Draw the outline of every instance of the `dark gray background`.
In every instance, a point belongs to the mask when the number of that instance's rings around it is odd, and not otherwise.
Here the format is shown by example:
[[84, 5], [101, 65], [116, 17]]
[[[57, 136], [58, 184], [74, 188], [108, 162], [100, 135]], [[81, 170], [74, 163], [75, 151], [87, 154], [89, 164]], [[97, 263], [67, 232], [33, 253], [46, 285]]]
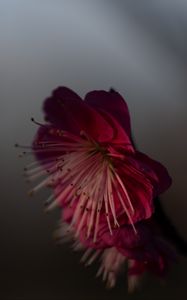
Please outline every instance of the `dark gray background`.
[[[127, 100], [132, 118], [132, 126], [136, 142], [140, 149], [166, 165], [174, 180], [173, 186], [162, 198], [165, 209], [183, 236], [187, 236], [186, 212], [187, 208], [186, 194], [187, 150], [186, 132], [187, 120], [186, 116], [187, 110], [187, 0], [157, 0], [153, 1], [117, 0], [113, 1], [95, 0], [0, 0], [0, 68], [1, 76], [0, 99], [1, 191], [1, 243], [0, 268], [1, 278], [0, 299], [99, 299], [127, 299], [125, 276], [113, 291], [107, 292], [99, 280], [94, 279], [95, 267], [86, 270], [79, 263], [79, 255], [72, 254], [71, 250], [66, 246], [62, 248], [57, 247], [52, 237], [59, 215], [58, 211], [46, 216], [43, 211], [43, 201], [47, 194], [44, 192], [31, 199], [27, 197], [27, 186], [22, 179], [22, 169], [26, 162], [17, 158], [17, 151], [13, 147], [15, 142], [30, 144], [36, 128], [30, 121], [30, 116], [42, 121], [41, 105], [44, 98], [58, 85], [65, 85], [73, 89], [82, 96], [89, 91], [95, 89], [108, 89], [112, 86], [120, 92]], [[140, 293], [129, 298], [133, 299], [177, 299], [186, 295], [186, 260], [181, 258], [170, 274], [165, 284], [149, 279]]]

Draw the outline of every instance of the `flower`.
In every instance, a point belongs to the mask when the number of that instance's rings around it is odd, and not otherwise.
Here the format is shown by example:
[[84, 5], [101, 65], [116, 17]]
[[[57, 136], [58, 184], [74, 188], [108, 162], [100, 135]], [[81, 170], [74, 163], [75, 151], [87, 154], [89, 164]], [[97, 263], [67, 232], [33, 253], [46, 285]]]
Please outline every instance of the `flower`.
[[93, 241], [96, 241], [100, 220], [104, 218], [108, 225], [108, 229], [112, 235], [113, 228], [130, 223], [136, 233], [135, 223], [143, 219], [150, 218], [154, 210], [153, 199], [168, 188], [171, 183], [171, 179], [166, 169], [159, 163], [138, 151], [133, 144], [131, 137], [130, 117], [127, 105], [119, 93], [112, 90], [108, 92], [104, 91], [94, 91], [87, 94], [84, 101], [73, 91], [65, 87], [59, 87], [45, 101], [43, 107], [47, 124], [40, 126], [34, 141], [32, 149], [42, 166], [26, 173], [33, 177], [42, 176], [47, 173], [47, 177], [31, 191], [32, 194], [40, 188], [47, 185], [53, 187], [54, 195], [47, 200], [49, 210], [57, 204], [61, 207], [74, 206], [73, 216], [71, 226], [76, 226], [78, 231], [87, 225], [87, 238], [94, 229]]
[[107, 285], [112, 288], [115, 284], [117, 276], [123, 268], [124, 263], [128, 264], [128, 274], [129, 290], [133, 290], [140, 280], [140, 275], [149, 270], [161, 274], [165, 272], [169, 260], [174, 257], [173, 252], [157, 231], [153, 216], [155, 209], [154, 199], [170, 187], [171, 179], [166, 169], [163, 165], [137, 150], [132, 140], [129, 110], [125, 101], [119, 93], [113, 90], [108, 91], [93, 91], [88, 93], [83, 100], [73, 91], [65, 87], [59, 87], [53, 91], [52, 95], [44, 101], [45, 124], [41, 124], [32, 119], [39, 127], [31, 147], [37, 161], [25, 168], [25, 174], [30, 181], [38, 179], [41, 181], [28, 193], [32, 195], [43, 187], [48, 187], [52, 188], [52, 193], [45, 203], [47, 212], [56, 206], [62, 208], [62, 225], [60, 229], [60, 237], [64, 240], [74, 240], [74, 249], [79, 250], [86, 250], [82, 260], [90, 264], [98, 257], [101, 256], [101, 267], [97, 274], [103, 274], [103, 279], [107, 279]]

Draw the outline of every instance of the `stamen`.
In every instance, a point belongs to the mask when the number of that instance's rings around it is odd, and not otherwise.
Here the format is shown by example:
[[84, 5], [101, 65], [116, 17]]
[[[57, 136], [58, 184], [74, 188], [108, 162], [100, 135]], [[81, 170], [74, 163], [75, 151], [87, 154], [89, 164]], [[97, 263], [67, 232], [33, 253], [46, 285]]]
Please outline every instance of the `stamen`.
[[36, 186], [36, 187], [29, 191], [29, 195], [31, 196], [35, 194], [35, 192], [39, 191], [42, 187], [47, 186], [47, 183], [48, 185], [51, 179], [50, 177], [45, 179], [40, 183]]
[[91, 248], [88, 248], [85, 252], [80, 261], [83, 263], [84, 263], [92, 252], [93, 251], [95, 251]]
[[[113, 166], [113, 157], [124, 159], [124, 155], [122, 155], [109, 146], [105, 148], [101, 145], [99, 145], [84, 131], [79, 132], [81, 137], [59, 129], [51, 128], [48, 133], [58, 137], [58, 139], [40, 141], [36, 142], [34, 146], [30, 147], [16, 144], [17, 147], [29, 148], [33, 151], [23, 152], [25, 154], [39, 153], [53, 156], [54, 157], [41, 159], [41, 163], [31, 163], [25, 169], [25, 174], [31, 181], [47, 174], [49, 175], [30, 191], [30, 195], [32, 195], [44, 186], [51, 186], [55, 188], [55, 195], [51, 195], [45, 202], [47, 212], [60, 204], [69, 206], [70, 207], [75, 206], [73, 217], [69, 226], [69, 230], [74, 232], [76, 238], [80, 233], [81, 229], [86, 225], [86, 238], [93, 236], [93, 242], [96, 242], [99, 228], [100, 212], [104, 210], [110, 234], [113, 234], [112, 228], [116, 226], [120, 226], [117, 219], [117, 214], [115, 204], [116, 199], [120, 202], [122, 207], [135, 231], [131, 215], [134, 211], [131, 201], [126, 188], [120, 177], [117, 173]], [[40, 126], [44, 126], [49, 128], [48, 125], [41, 124], [32, 119], [34, 123]], [[130, 210], [124, 202], [124, 197], [131, 209]]]
[[119, 225], [117, 221], [116, 216], [114, 202], [112, 190], [112, 183], [111, 179], [112, 181], [111, 175], [112, 177], [111, 171], [108, 167], [107, 169], [107, 188], [108, 186], [107, 191], [108, 197], [111, 210], [114, 220], [114, 224], [118, 226], [119, 228]]
[[134, 213], [134, 209], [131, 202], [130, 198], [126, 189], [125, 186], [117, 173], [118, 172], [113, 172], [122, 189], [126, 197], [126, 199], [127, 199], [132, 212], [133, 213]]
[[123, 208], [129, 219], [131, 225], [135, 233], [136, 235], [137, 233], [137, 232], [133, 222], [130, 214], [123, 200], [121, 195], [116, 188], [118, 196], [118, 198], [120, 201]]
[[41, 124], [43, 123], [37, 122], [33, 117], [29, 120], [32, 120], [30, 121], [37, 125], [43, 127], [47, 128], [48, 126], [45, 124]]
[[89, 259], [86, 263], [85, 265], [88, 266], [92, 264], [97, 258], [100, 254], [102, 250], [95, 250], [95, 252]]

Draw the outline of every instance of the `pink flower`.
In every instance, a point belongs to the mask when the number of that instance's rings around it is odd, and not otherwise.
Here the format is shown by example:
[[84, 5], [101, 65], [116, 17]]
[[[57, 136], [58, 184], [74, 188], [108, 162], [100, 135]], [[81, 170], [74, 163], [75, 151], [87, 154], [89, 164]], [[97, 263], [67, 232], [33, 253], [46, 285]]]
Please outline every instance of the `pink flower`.
[[60, 239], [74, 241], [74, 249], [79, 250], [85, 250], [82, 261], [90, 264], [99, 257], [101, 257], [101, 266], [98, 272], [107, 282], [108, 287], [114, 287], [118, 275], [123, 268], [124, 264], [128, 264], [128, 278], [129, 290], [132, 291], [140, 281], [140, 276], [146, 271], [151, 271], [157, 274], [163, 274], [170, 262], [175, 256], [169, 245], [163, 239], [153, 218], [154, 208], [154, 199], [168, 188], [171, 184], [171, 179], [165, 167], [137, 150], [131, 138], [131, 127], [128, 107], [121, 95], [113, 90], [107, 91], [93, 91], [87, 94], [84, 100], [71, 90], [65, 87], [58, 87], [44, 103], [45, 124], [41, 124], [33, 120], [39, 127], [32, 146], [32, 150], [38, 162], [30, 164], [24, 171], [30, 181], [37, 179], [42, 180], [30, 191], [31, 195], [44, 187], [52, 188], [52, 194], [45, 202], [47, 212], [56, 206], [62, 208], [62, 225], [60, 229]]
[[70, 226], [75, 226], [78, 235], [82, 228], [87, 228], [86, 234], [88, 238], [93, 231], [93, 240], [96, 241], [100, 222], [106, 222], [111, 235], [115, 227], [119, 227], [124, 224], [130, 224], [136, 233], [135, 223], [141, 220], [150, 218], [154, 210], [153, 199], [168, 188], [171, 184], [171, 180], [166, 169], [159, 163], [136, 150], [131, 139], [131, 131], [129, 111], [126, 103], [119, 93], [112, 90], [108, 92], [104, 91], [94, 91], [87, 94], [84, 101], [70, 89], [63, 87], [58, 87], [44, 103], [44, 111], [47, 124], [40, 126], [33, 144], [33, 152], [42, 165], [26, 172], [32, 175], [31, 179], [45, 174], [49, 175], [37, 186], [30, 192], [33, 193], [45, 185], [53, 188], [54, 194], [47, 200], [48, 210], [58, 205], [63, 208], [74, 207]]

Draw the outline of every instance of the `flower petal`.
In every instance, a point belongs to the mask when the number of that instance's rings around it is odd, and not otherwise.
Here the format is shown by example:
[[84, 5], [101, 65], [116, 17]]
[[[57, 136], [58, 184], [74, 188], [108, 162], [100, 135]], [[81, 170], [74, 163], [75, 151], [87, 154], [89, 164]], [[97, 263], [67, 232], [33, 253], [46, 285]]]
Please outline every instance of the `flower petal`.
[[[134, 213], [130, 215], [133, 223], [135, 223], [141, 220], [150, 218], [154, 211], [153, 198], [153, 187], [151, 183], [145, 175], [141, 172], [137, 172], [137, 171], [128, 161], [122, 165], [118, 167], [118, 172], [130, 198], [131, 204], [134, 209]], [[117, 197], [115, 197], [115, 204], [119, 222], [121, 225], [129, 223], [130, 225], [130, 221], [127, 217], [126, 213], [120, 213], [121, 209], [120, 203]], [[128, 210], [130, 211], [127, 201], [124, 199], [126, 205]], [[120, 188], [118, 186], [118, 191]]]
[[136, 151], [136, 159], [141, 165], [141, 169], [143, 168], [144, 170], [150, 178], [151, 180], [155, 182], [155, 186], [156, 192], [155, 197], [162, 193], [168, 189], [172, 183], [172, 180], [166, 168], [160, 163], [152, 159], [146, 155], [138, 151]]
[[102, 90], [95, 90], [97, 91], [92, 91], [88, 93], [85, 97], [85, 102], [89, 104], [91, 106], [98, 110], [100, 109], [105, 111], [114, 117], [119, 123], [131, 139], [131, 132], [130, 117], [128, 107], [125, 101], [121, 95], [117, 92], [113, 90], [110, 90], [109, 92]]
[[92, 108], [86, 103], [75, 93], [71, 90], [65, 87], [60, 87], [53, 91], [52, 96], [45, 101], [44, 106], [44, 111], [46, 115], [46, 119], [52, 123], [59, 128], [78, 134], [82, 131], [84, 131], [92, 138], [99, 142], [103, 142], [110, 141], [113, 137], [113, 130], [111, 126], [107, 122], [96, 110]]
[[97, 109], [97, 110], [109, 124], [110, 124], [114, 131], [114, 135], [112, 140], [111, 143], [116, 149], [122, 150], [123, 149], [125, 151], [134, 153], [134, 148], [132, 144], [132, 142], [129, 136], [119, 123], [112, 115], [105, 111], [100, 109]]

